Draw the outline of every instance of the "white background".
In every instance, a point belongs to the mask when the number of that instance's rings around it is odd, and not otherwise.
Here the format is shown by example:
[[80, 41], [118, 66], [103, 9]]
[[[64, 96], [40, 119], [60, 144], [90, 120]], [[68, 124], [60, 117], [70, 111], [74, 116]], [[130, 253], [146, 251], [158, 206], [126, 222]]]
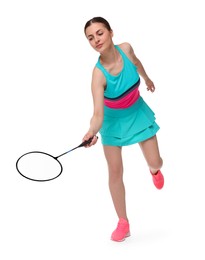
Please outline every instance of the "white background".
[[[0, 241], [0, 258], [4, 260], [19, 259], [23, 260], [68, 259], [150, 259], [163, 260], [187, 258], [201, 260], [205, 259], [204, 244], [205, 240], [204, 179], [204, 74], [205, 45], [204, 32], [204, 8], [201, 0], [167, 1], [159, 0], [131, 1], [108, 1], [78, 0], [74, 1], [52, 0], [19, 1], [2, 0], [0, 4], [0, 134]], [[130, 42], [156, 87], [156, 92], [152, 94], [146, 91], [145, 85], [141, 83], [141, 94], [156, 114], [157, 122], [161, 128], [158, 134], [159, 145], [164, 162], [163, 172], [165, 177], [165, 187], [160, 192], [154, 188], [145, 162], [137, 144], [123, 149], [128, 216], [130, 220], [132, 236], [122, 243], [110, 242], [110, 235], [117, 223], [107, 184], [107, 168], [99, 138], [97, 145], [89, 149], [81, 148], [61, 158], [64, 169], [62, 175], [54, 181], [46, 183], [39, 183], [26, 180], [17, 173], [15, 166], [17, 158], [23, 153], [34, 150], [40, 150], [56, 155], [60, 154], [79, 144], [88, 128], [92, 110], [92, 101], [90, 89], [91, 72], [99, 55], [91, 49], [84, 35], [83, 28], [86, 21], [95, 16], [103, 16], [109, 21], [114, 32], [114, 43]]]

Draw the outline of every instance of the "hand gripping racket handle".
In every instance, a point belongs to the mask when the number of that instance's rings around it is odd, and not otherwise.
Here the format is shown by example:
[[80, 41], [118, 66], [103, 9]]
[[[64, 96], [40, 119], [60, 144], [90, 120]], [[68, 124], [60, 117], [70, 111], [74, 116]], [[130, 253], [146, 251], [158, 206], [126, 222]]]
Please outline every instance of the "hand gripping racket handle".
[[[91, 138], [81, 143], [78, 147], [82, 147], [87, 145], [91, 143], [93, 138], [92, 136]], [[97, 136], [97, 138], [98, 138], [98, 137]]]

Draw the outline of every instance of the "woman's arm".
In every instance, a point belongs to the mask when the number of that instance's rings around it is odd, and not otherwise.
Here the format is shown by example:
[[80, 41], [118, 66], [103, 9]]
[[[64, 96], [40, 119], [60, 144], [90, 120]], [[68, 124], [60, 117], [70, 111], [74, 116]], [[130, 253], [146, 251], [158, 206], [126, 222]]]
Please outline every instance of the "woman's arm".
[[[90, 126], [88, 130], [83, 139], [83, 141], [87, 140], [95, 136], [99, 131], [102, 125], [104, 114], [104, 91], [106, 83], [105, 77], [99, 69], [95, 67], [93, 71], [91, 87], [93, 100], [93, 113], [92, 117], [90, 121]], [[92, 142], [88, 146], [94, 145], [97, 141], [97, 138], [93, 138]]]
[[123, 43], [121, 46], [123, 50], [127, 55], [129, 58], [137, 67], [138, 72], [143, 79], [144, 79], [145, 83], [147, 86], [147, 90], [151, 90], [149, 91], [154, 92], [155, 88], [154, 84], [147, 74], [141, 62], [136, 56], [132, 47], [129, 43]]

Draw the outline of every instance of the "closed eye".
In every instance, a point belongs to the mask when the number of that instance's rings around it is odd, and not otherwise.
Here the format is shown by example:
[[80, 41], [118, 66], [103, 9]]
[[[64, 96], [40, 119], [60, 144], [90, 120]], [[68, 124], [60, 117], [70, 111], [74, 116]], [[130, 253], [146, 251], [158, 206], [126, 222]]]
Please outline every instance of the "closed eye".
[[[98, 36], [102, 36], [104, 32], [102, 30], [98, 30], [96, 33]], [[87, 37], [89, 41], [92, 41], [94, 37], [93, 35], [88, 35]]]

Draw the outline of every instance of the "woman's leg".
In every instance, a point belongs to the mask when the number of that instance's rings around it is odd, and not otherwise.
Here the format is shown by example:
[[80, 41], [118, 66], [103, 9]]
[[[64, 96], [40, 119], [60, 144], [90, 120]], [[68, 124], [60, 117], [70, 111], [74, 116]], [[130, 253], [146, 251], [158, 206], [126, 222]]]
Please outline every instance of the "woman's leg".
[[104, 150], [105, 157], [107, 161], [109, 173], [109, 187], [114, 206], [117, 214], [119, 218], [123, 218], [127, 220], [126, 206], [125, 197], [125, 189], [123, 181], [123, 170], [122, 153], [122, 149], [121, 147], [113, 146], [103, 146]]
[[163, 164], [163, 161], [160, 155], [159, 149], [158, 147], [158, 143], [156, 135], [151, 138], [140, 143], [139, 144], [140, 146], [146, 161], [152, 174], [154, 174], [158, 172], [158, 170], [160, 170]]

